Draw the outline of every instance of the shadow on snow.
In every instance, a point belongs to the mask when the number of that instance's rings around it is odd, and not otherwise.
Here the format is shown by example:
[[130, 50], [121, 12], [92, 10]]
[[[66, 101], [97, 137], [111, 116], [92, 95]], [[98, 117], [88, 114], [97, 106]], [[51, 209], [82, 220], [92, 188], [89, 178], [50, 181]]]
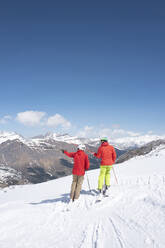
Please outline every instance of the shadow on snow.
[[[43, 200], [39, 202], [34, 202], [28, 204], [33, 205], [48, 204], [60, 202], [65, 203], [69, 203], [70, 199], [70, 194], [68, 193], [66, 194], [62, 194], [61, 197], [55, 199], [51, 199]], [[87, 191], [83, 190], [81, 191], [81, 195], [90, 195], [92, 196], [96, 194], [92, 193], [96, 190]]]

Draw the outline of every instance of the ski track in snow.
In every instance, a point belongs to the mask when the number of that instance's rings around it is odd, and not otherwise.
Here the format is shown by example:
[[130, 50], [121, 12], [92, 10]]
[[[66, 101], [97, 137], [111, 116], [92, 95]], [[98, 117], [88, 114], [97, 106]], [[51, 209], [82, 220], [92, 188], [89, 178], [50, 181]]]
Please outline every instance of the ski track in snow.
[[[87, 180], [85, 180], [82, 188], [80, 199], [72, 203], [69, 202], [69, 190], [71, 182], [71, 177], [51, 181], [43, 184], [23, 186], [10, 187], [0, 191], [0, 248], [97, 248], [165, 248], [165, 237], [164, 233], [165, 227], [165, 173], [160, 173], [148, 174], [120, 175], [119, 180], [119, 185], [116, 184], [113, 177], [109, 197], [102, 197], [101, 203], [95, 201], [99, 198], [96, 194], [97, 181], [99, 170], [89, 172], [88, 176], [92, 187], [92, 191], [89, 191]], [[119, 169], [117, 171], [119, 176]]]

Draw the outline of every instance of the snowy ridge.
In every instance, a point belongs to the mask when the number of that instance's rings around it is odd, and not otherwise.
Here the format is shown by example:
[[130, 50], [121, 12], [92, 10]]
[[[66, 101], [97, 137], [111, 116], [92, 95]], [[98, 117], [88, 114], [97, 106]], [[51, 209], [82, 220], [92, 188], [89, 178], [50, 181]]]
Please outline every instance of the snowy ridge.
[[0, 132], [0, 144], [7, 141], [19, 140], [21, 142], [34, 149], [36, 148], [37, 149], [40, 147], [42, 147], [43, 143], [47, 146], [50, 146], [50, 142], [53, 141], [65, 142], [69, 144], [74, 144], [78, 145], [82, 143], [84, 143], [77, 137], [71, 136], [67, 134], [62, 134], [64, 135], [53, 133], [49, 133], [44, 136], [31, 138], [27, 139], [24, 138], [20, 135], [14, 132]]
[[27, 145], [33, 148], [38, 147], [38, 148], [42, 146], [45, 143], [46, 146], [52, 146], [53, 148], [53, 145], [50, 145], [51, 142], [56, 141], [61, 142], [65, 142], [69, 144], [74, 144], [78, 145], [82, 143], [81, 140], [78, 139], [78, 137], [74, 137], [70, 136], [67, 134], [62, 135], [54, 133], [50, 133], [52, 134], [48, 134], [43, 137], [28, 139], [30, 140], [26, 142]]
[[2, 166], [1, 164], [0, 169], [0, 183], [4, 183], [3, 184], [7, 182], [9, 178], [18, 179], [16, 180], [21, 179], [21, 173], [17, 173], [19, 172], [15, 170], [10, 168], [11, 167]]
[[71, 136], [68, 134], [59, 134], [53, 133], [48, 135], [47, 134], [46, 139], [52, 139], [58, 141], [65, 142], [71, 144], [76, 144], [78, 145], [82, 143], [82, 141], [76, 136]]
[[27, 141], [23, 138], [23, 137], [18, 134], [17, 134], [14, 132], [7, 132], [1, 131], [0, 134], [0, 144], [9, 140], [19, 140], [24, 143]]
[[[68, 134], [47, 133], [46, 135], [41, 135], [37, 137], [26, 139], [24, 138], [20, 135], [13, 132], [0, 132], [0, 144], [8, 140], [14, 140], [16, 139], [27, 145], [32, 148], [37, 149], [41, 146], [42, 146], [42, 143], [46, 143], [47, 145], [52, 141], [67, 142], [65, 143], [72, 144], [76, 144], [78, 145], [84, 143], [82, 144], [87, 144], [91, 146], [97, 146], [101, 143], [99, 138], [81, 138], [76, 136], [72, 136]], [[127, 137], [117, 138], [113, 138], [109, 137], [109, 142], [114, 146], [119, 149], [127, 149], [133, 147], [139, 147], [148, 143], [152, 141], [161, 139], [165, 139], [165, 136], [151, 135], [138, 135], [140, 136]]]
[[[70, 144], [77, 144], [77, 145], [82, 143], [92, 145], [90, 146], [95, 146], [99, 145], [100, 141], [98, 138], [80, 138], [76, 136], [71, 136], [67, 134], [47, 133], [46, 135], [42, 135], [37, 137], [26, 139], [24, 138], [20, 135], [14, 132], [7, 132], [1, 131], [0, 134], [0, 144], [8, 140], [13, 140], [17, 139], [29, 146], [39, 146], [41, 142], [47, 142], [51, 140], [69, 143]], [[150, 135], [143, 135], [145, 136], [131, 137], [124, 137], [115, 139], [111, 138], [109, 139], [111, 144], [120, 149], [125, 149], [129, 147], [139, 147], [151, 141], [165, 138], [164, 136]]]
[[146, 157], [150, 157], [157, 156], [161, 157], [165, 155], [165, 144], [162, 144], [160, 145], [156, 148], [146, 155]]
[[142, 135], [140, 136], [128, 137], [124, 137], [110, 140], [112, 141], [110, 142], [115, 146], [120, 149], [126, 149], [130, 147], [140, 147], [150, 142], [155, 141], [161, 139], [165, 139], [165, 136], [151, 135]]
[[70, 176], [40, 184], [35, 185], [17, 186], [13, 189], [9, 187], [6, 192], [0, 191], [0, 227], [0, 248], [11, 248], [15, 243], [15, 247], [34, 248], [55, 248], [53, 247], [64, 248], [68, 247], [77, 248], [77, 247], [84, 248], [88, 247], [95, 248], [149, 248], [165, 248], [165, 237], [164, 233], [165, 227], [165, 193], [164, 189], [165, 185], [165, 150], [163, 146], [158, 149], [145, 156], [140, 156], [123, 163], [114, 166], [115, 171], [119, 184], [116, 183], [114, 175], [112, 170], [111, 177], [111, 185], [109, 197], [103, 198], [100, 203], [96, 203], [97, 196], [96, 192], [99, 170], [88, 171], [88, 175], [91, 191], [89, 189], [86, 175], [85, 178], [80, 198], [77, 202], [69, 203], [69, 194], [72, 177]]

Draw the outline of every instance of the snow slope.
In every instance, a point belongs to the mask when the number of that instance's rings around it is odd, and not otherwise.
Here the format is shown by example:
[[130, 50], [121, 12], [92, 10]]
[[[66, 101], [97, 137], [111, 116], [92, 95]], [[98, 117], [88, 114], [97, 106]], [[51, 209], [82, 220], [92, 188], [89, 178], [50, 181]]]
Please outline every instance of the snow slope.
[[[69, 203], [69, 195], [70, 185], [72, 180], [71, 176], [66, 177], [40, 184], [10, 187], [0, 191], [0, 248], [102, 248], [165, 248], [165, 181], [165, 149], [162, 147], [145, 156], [138, 157], [114, 166], [115, 172], [117, 176], [119, 184], [116, 183], [114, 175], [112, 170], [110, 196], [102, 199], [101, 203], [96, 203], [97, 197], [95, 191], [97, 187], [97, 179], [99, 174], [99, 170], [89, 171], [85, 177], [80, 199], [73, 203]], [[89, 181], [92, 191], [90, 192], [87, 179], [88, 174]]]

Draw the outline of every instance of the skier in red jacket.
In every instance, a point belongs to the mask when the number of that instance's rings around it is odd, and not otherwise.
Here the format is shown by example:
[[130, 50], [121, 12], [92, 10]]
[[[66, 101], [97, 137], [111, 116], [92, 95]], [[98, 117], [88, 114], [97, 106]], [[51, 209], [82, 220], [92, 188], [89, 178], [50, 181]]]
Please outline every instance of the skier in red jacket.
[[79, 197], [82, 186], [83, 180], [84, 180], [85, 170], [88, 170], [90, 165], [89, 162], [88, 155], [84, 152], [85, 148], [85, 146], [83, 145], [79, 145], [77, 151], [78, 152], [72, 152], [70, 153], [65, 150], [62, 150], [65, 155], [74, 159], [74, 164], [72, 172], [73, 176], [73, 181], [72, 181], [70, 197], [72, 200], [73, 202], [76, 198], [77, 200]]
[[109, 188], [110, 184], [110, 171], [112, 168], [112, 166], [115, 162], [116, 158], [116, 154], [115, 150], [113, 146], [109, 145], [108, 140], [107, 138], [101, 138], [101, 145], [98, 149], [97, 153], [94, 153], [93, 155], [98, 158], [101, 159], [100, 172], [98, 183], [98, 187], [99, 193], [101, 193], [103, 189], [104, 182], [105, 180], [105, 188], [103, 192], [104, 195], [106, 191]]

